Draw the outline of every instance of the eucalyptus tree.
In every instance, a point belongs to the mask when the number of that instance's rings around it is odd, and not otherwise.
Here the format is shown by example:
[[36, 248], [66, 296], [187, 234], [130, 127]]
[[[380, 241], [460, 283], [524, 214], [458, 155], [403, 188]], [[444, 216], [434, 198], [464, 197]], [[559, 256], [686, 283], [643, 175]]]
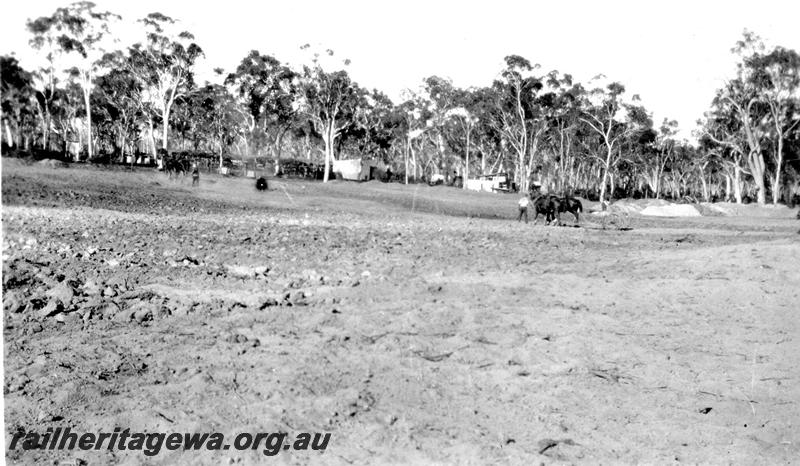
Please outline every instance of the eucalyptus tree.
[[77, 82], [66, 81], [63, 87], [56, 87], [52, 102], [52, 132], [61, 139], [63, 149], [64, 153], [70, 152], [74, 153], [80, 149], [83, 127], [78, 117], [83, 103], [83, 91]]
[[[499, 97], [497, 90], [493, 87], [482, 87], [471, 91], [471, 104], [472, 114], [477, 120], [473, 130], [473, 144], [477, 151], [480, 159], [481, 174], [494, 173], [497, 168], [503, 161], [505, 157], [502, 145], [502, 136], [494, 124], [495, 108]], [[490, 165], [487, 168], [487, 161]]]
[[[334, 150], [337, 140], [341, 135], [343, 130], [351, 124], [351, 119], [356, 110], [357, 100], [356, 90], [347, 71], [341, 70], [326, 73], [315, 54], [312, 66], [303, 66], [303, 72], [296, 81], [299, 90], [297, 99], [293, 105], [294, 110], [302, 114], [311, 124], [314, 130], [320, 134], [324, 144], [324, 182], [329, 181], [331, 165], [335, 157]], [[327, 54], [332, 57], [333, 52], [328, 49]], [[345, 65], [350, 63], [345, 59]]]
[[[112, 66], [108, 72], [98, 77], [96, 87], [99, 94], [98, 105], [106, 124], [112, 133], [112, 142], [114, 153], [120, 160], [124, 160], [125, 150], [129, 143], [137, 137], [137, 128], [142, 117], [142, 92], [141, 83], [127, 67], [121, 66]], [[109, 58], [112, 64], [126, 58], [118, 55]]]
[[[417, 176], [418, 161], [417, 155], [421, 149], [424, 140], [421, 136], [425, 134], [426, 126], [425, 121], [422, 116], [425, 105], [423, 99], [417, 94], [406, 89], [403, 94], [404, 101], [396, 107], [396, 113], [401, 124], [398, 129], [398, 138], [403, 141], [404, 169], [405, 184], [408, 184], [410, 174], [412, 180], [417, 181]], [[414, 143], [416, 142], [419, 150], [415, 151]]]
[[796, 133], [800, 124], [800, 56], [796, 51], [777, 46], [772, 52], [764, 54], [757, 53], [745, 58], [744, 65], [748, 68], [747, 77], [750, 84], [755, 88], [760, 101], [765, 108], [769, 121], [769, 138], [771, 142], [771, 155], [774, 171], [772, 185], [773, 203], [777, 204], [780, 198], [783, 168], [785, 143], [792, 133]]
[[449, 124], [448, 144], [456, 154], [460, 154], [463, 161], [462, 177], [463, 181], [462, 189], [467, 189], [467, 180], [469, 180], [472, 150], [475, 145], [475, 135], [480, 121], [479, 114], [484, 111], [482, 96], [475, 88], [465, 89], [455, 88], [453, 92], [453, 100], [454, 106], [445, 115]]
[[197, 127], [195, 128], [196, 136], [206, 140], [210, 146], [216, 145], [219, 159], [219, 168], [223, 167], [225, 148], [233, 144], [246, 127], [245, 116], [246, 112], [241, 109], [235, 98], [226, 87], [218, 84], [208, 84], [198, 89], [190, 98], [191, 104], [196, 106], [194, 113], [200, 117]]
[[109, 35], [109, 25], [120, 17], [108, 11], [96, 11], [94, 2], [82, 1], [59, 8], [50, 16], [43, 17], [28, 22], [28, 29], [34, 36], [32, 43], [34, 47], [55, 46], [63, 56], [71, 56], [76, 58], [74, 66], [68, 70], [69, 75], [76, 80], [82, 91], [85, 110], [88, 155], [91, 160], [93, 155], [91, 97], [93, 90], [95, 76], [99, 69], [102, 58], [105, 54], [104, 41]]
[[661, 196], [661, 192], [663, 176], [665, 168], [674, 154], [677, 142], [676, 137], [678, 130], [678, 125], [677, 121], [664, 118], [658, 132], [653, 135], [654, 143], [650, 150], [643, 151], [639, 154], [638, 161], [642, 168], [642, 177], [658, 200]]
[[702, 148], [708, 153], [712, 152], [718, 155], [722, 161], [726, 175], [726, 201], [732, 197], [738, 203], [742, 203], [742, 189], [744, 181], [744, 175], [749, 175], [745, 161], [747, 152], [746, 145], [739, 121], [729, 106], [725, 106], [719, 94], [714, 98], [712, 109], [705, 113], [705, 119], [699, 122], [701, 126], [699, 141]]
[[450, 174], [450, 160], [447, 143], [450, 121], [450, 111], [456, 107], [454, 86], [450, 80], [437, 76], [429, 76], [423, 80], [422, 86], [417, 94], [417, 103], [422, 104], [419, 109], [421, 118], [425, 123], [425, 129], [423, 136], [434, 150], [429, 151], [426, 166], [431, 166], [435, 172], [448, 178]]
[[9, 56], [1, 56], [0, 61], [0, 94], [2, 98], [1, 114], [3, 138], [10, 147], [18, 146], [19, 141], [23, 142], [22, 147], [28, 150], [33, 130], [36, 124], [35, 91], [32, 85], [33, 79], [32, 74], [21, 67], [16, 58]]
[[599, 87], [590, 92], [591, 97], [600, 98], [599, 102], [592, 104], [587, 103], [586, 107], [580, 120], [588, 126], [599, 139], [600, 143], [606, 148], [604, 156], [596, 155], [602, 164], [602, 178], [600, 184], [600, 203], [604, 206], [605, 197], [609, 172], [618, 160], [615, 156], [615, 152], [618, 153], [617, 147], [624, 134], [622, 122], [616, 119], [621, 109], [621, 95], [626, 90], [620, 83], [613, 83], [607, 86], [607, 92]]
[[28, 42], [34, 50], [44, 53], [44, 65], [33, 73], [33, 86], [36, 91], [36, 100], [41, 122], [42, 134], [42, 147], [46, 149], [50, 148], [50, 136], [52, 125], [52, 107], [56, 94], [56, 86], [59, 80], [56, 74], [56, 57], [62, 53], [57, 41], [58, 33], [53, 26], [54, 18], [45, 16], [26, 22], [27, 29], [33, 36]]
[[402, 117], [395, 112], [395, 108], [390, 98], [383, 93], [377, 90], [368, 91], [356, 85], [356, 92], [358, 100], [352, 120], [351, 125], [343, 131], [340, 143], [349, 142], [353, 145], [354, 150], [369, 158], [378, 159], [387, 163], [391, 163], [390, 153], [394, 142], [396, 128], [402, 125]]
[[[555, 180], [556, 190], [562, 192], [573, 189], [578, 181], [577, 177], [582, 162], [576, 149], [578, 132], [582, 107], [584, 90], [582, 85], [573, 81], [572, 75], [566, 74], [560, 74], [556, 71], [552, 71], [546, 75], [545, 81], [547, 92], [539, 98], [539, 104], [547, 110], [547, 130], [545, 134], [546, 141], [549, 151], [552, 155], [551, 162]], [[543, 158], [542, 165], [548, 164]]]
[[286, 133], [296, 122], [296, 112], [293, 106], [298, 90], [296, 86], [298, 74], [272, 56], [263, 54], [253, 49], [240, 63], [234, 72], [229, 74], [225, 80], [225, 84], [232, 87], [252, 118], [252, 128], [249, 133], [253, 144], [257, 149], [261, 146], [261, 141], [267, 138], [271, 141], [272, 155], [277, 165], [281, 155], [282, 141]]
[[[180, 31], [175, 20], [160, 13], [152, 13], [138, 21], [145, 32], [145, 41], [134, 44], [129, 50], [129, 69], [136, 77], [144, 91], [144, 101], [153, 105], [152, 109], [160, 119], [162, 124], [161, 147], [167, 151], [171, 111], [176, 100], [194, 88], [193, 68], [197, 59], [203, 55], [203, 51], [194, 41], [194, 36], [186, 31]], [[152, 117], [149, 122], [152, 126]]]
[[[743, 39], [736, 43], [733, 51], [743, 57], [743, 61], [737, 64], [737, 75], [718, 90], [712, 104], [712, 119], [705, 127], [704, 134], [715, 143], [727, 146], [736, 155], [741, 155], [756, 186], [758, 204], [766, 204], [766, 185], [765, 181], [766, 165], [764, 155], [764, 145], [766, 141], [767, 130], [764, 124], [767, 112], [757, 80], [753, 79], [753, 71], [748, 62], [751, 58], [756, 57], [763, 51], [764, 46], [758, 37], [749, 32], [745, 31]], [[737, 167], [736, 175], [742, 170]]]
[[[613, 174], [618, 163], [622, 160], [623, 154], [621, 147], [631, 135], [652, 123], [643, 107], [637, 105], [625, 103], [622, 98], [625, 91], [624, 85], [614, 82], [604, 88], [597, 88], [591, 91], [588, 96], [590, 100], [583, 111], [580, 119], [598, 138], [602, 148], [595, 155], [601, 164], [600, 201], [603, 206], [606, 198], [607, 183], [613, 179]], [[626, 118], [620, 118], [626, 114]]]
[[540, 67], [532, 64], [525, 58], [515, 55], [505, 57], [506, 66], [501, 73], [502, 79], [495, 81], [493, 86], [498, 98], [493, 113], [492, 123], [497, 131], [502, 135], [502, 141], [511, 147], [515, 153], [514, 165], [518, 184], [522, 190], [529, 191], [530, 176], [534, 171], [539, 145], [544, 134], [547, 130], [548, 120], [545, 109], [539, 100], [539, 93], [544, 87], [543, 78], [532, 73]]
[[471, 138], [478, 120], [476, 116], [472, 113], [467, 105], [453, 108], [448, 114], [452, 119], [458, 122], [458, 126], [464, 136], [463, 143], [463, 150], [464, 158], [462, 180], [462, 188], [467, 190], [467, 182], [470, 172], [470, 152], [472, 144]]

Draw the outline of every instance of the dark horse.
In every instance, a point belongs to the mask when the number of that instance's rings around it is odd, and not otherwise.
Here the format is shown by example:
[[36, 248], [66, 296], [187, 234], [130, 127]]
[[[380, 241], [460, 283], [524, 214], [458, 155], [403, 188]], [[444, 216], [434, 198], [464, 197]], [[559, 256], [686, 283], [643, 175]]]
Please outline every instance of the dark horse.
[[183, 161], [175, 159], [169, 158], [164, 161], [165, 172], [166, 171], [169, 179], [172, 179], [173, 175], [177, 178], [180, 175], [186, 175], [187, 171], [188, 171], [186, 165]]
[[577, 223], [579, 223], [579, 213], [583, 211], [581, 202], [577, 199], [569, 197], [560, 197], [553, 195], [540, 195], [533, 201], [534, 225], [540, 213], [544, 215], [546, 224], [548, 224], [555, 220], [557, 225], [561, 225], [560, 214], [562, 213], [569, 212], [573, 214]]

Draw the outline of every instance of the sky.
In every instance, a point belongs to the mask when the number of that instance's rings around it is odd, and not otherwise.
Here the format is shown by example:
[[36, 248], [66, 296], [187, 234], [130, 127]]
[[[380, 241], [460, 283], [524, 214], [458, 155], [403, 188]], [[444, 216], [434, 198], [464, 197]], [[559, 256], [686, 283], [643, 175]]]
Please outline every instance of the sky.
[[[403, 89], [417, 90], [425, 77], [434, 75], [450, 78], [457, 87], [486, 86], [499, 76], [505, 56], [515, 54], [541, 65], [541, 72], [557, 70], [585, 83], [602, 72], [610, 81], [621, 81], [630, 95], [638, 94], [658, 126], [665, 117], [679, 121], [680, 136], [691, 140], [695, 123], [708, 108], [716, 90], [735, 73], [736, 58], [730, 50], [746, 28], [761, 36], [768, 47], [780, 45], [800, 51], [800, 2], [788, 0], [732, 1], [676, 0], [655, 2], [611, 0], [522, 1], [518, 0], [464, 1], [426, 0], [381, 1], [349, 0], [258, 1], [230, 0], [219, 2], [156, 0], [119, 1], [94, 0], [100, 10], [109, 10], [122, 16], [126, 25], [156, 10], [180, 21], [182, 27], [194, 34], [206, 57], [197, 64], [198, 81], [217, 79], [211, 71], [219, 66], [229, 73], [253, 49], [294, 66], [310, 63], [311, 55], [299, 48], [307, 43], [317, 50], [333, 49], [334, 58], [351, 61], [346, 70], [363, 87], [379, 89], [399, 103]], [[50, 0], [4, 1], [0, 31], [0, 54], [15, 54], [24, 68], [35, 69], [40, 58], [29, 46], [25, 20], [49, 14], [70, 2]], [[116, 33], [124, 44], [133, 32], [122, 25]]]

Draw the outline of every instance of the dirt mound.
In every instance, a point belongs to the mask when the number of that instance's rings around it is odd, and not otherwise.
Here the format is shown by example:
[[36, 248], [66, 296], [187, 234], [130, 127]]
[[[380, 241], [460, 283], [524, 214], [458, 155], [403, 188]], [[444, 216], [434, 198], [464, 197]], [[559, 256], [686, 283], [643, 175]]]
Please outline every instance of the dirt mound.
[[741, 216], [763, 218], [791, 218], [797, 210], [788, 207], [784, 205], [774, 205], [770, 204], [763, 206], [752, 204], [746, 205], [727, 202], [713, 203], [705, 202], [695, 205], [703, 216]]
[[659, 199], [640, 199], [636, 200], [632, 199], [621, 199], [612, 203], [608, 206], [608, 210], [615, 213], [638, 214], [647, 207], [656, 206], [662, 206], [669, 205], [669, 202]]
[[732, 204], [726, 203], [716, 203], [702, 202], [704, 203], [697, 204], [696, 207], [700, 213], [704, 216], [729, 216], [736, 215], [736, 210]]
[[692, 217], [701, 216], [701, 214], [693, 205], [685, 204], [668, 204], [666, 205], [651, 205], [641, 210], [640, 214], [646, 216], [673, 217]]
[[44, 159], [37, 162], [38, 165], [50, 168], [61, 168], [69, 166], [64, 162], [58, 160], [52, 159]]

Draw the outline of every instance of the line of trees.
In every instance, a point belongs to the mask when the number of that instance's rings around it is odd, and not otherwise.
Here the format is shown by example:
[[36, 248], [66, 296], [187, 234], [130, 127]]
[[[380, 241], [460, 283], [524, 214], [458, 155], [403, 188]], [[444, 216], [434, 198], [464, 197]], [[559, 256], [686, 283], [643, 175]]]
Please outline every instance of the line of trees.
[[31, 46], [42, 54], [42, 68], [25, 71], [13, 56], [2, 56], [2, 138], [4, 149], [46, 150], [121, 161], [129, 154], [156, 154], [159, 149], [210, 153], [222, 160], [228, 155], [275, 161], [288, 157], [324, 163], [327, 182], [333, 159], [360, 157], [383, 160], [408, 183], [440, 174], [450, 178], [501, 172], [511, 173], [519, 189], [528, 190], [534, 182], [551, 192], [581, 191], [600, 200], [622, 196], [746, 200], [754, 197], [759, 203], [787, 201], [800, 190], [800, 57], [796, 51], [778, 47], [767, 50], [760, 38], [747, 31], [733, 50], [739, 57], [736, 74], [719, 89], [697, 131], [698, 145], [677, 138], [677, 123], [666, 119], [658, 126], [636, 96], [627, 94], [625, 87], [600, 75], [585, 85], [558, 71], [545, 72], [522, 56], [509, 55], [491, 86], [463, 89], [438, 76], [427, 77], [416, 90], [407, 90], [398, 105], [378, 90], [366, 90], [349, 77], [346, 60], [332, 68], [322, 63], [336, 60], [332, 51], [311, 53], [309, 64], [298, 70], [254, 49], [230, 73], [217, 69], [221, 84], [196, 84], [193, 69], [203, 52], [192, 34], [183, 30], [177, 20], [155, 12], [139, 20], [143, 40], [121, 48], [112, 34], [121, 17], [109, 12], [99, 12], [91, 2], [79, 2], [27, 23]]

